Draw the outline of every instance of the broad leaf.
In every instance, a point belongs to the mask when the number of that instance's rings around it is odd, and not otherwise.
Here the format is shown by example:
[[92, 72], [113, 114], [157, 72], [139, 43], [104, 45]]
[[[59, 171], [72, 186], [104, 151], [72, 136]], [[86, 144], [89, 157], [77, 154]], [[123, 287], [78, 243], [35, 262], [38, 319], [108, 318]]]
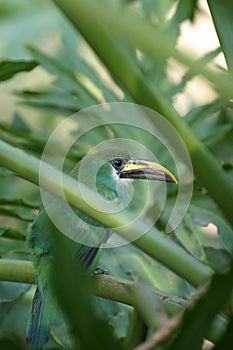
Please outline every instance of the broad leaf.
[[7, 80], [13, 77], [15, 74], [26, 71], [30, 71], [35, 68], [38, 64], [37, 62], [32, 60], [30, 61], [25, 61], [19, 60], [21, 61], [4, 61], [0, 62], [0, 82], [3, 81]]

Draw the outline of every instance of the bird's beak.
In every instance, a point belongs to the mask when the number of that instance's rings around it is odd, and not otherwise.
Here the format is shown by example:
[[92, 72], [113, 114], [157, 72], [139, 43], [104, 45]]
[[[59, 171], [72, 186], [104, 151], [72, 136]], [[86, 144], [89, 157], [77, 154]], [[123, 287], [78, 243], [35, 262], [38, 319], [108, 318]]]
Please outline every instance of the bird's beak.
[[143, 179], [156, 180], [170, 182], [177, 183], [177, 181], [173, 174], [168, 170], [164, 167], [157, 163], [145, 160], [140, 160], [130, 159], [121, 170], [119, 173], [119, 178]]

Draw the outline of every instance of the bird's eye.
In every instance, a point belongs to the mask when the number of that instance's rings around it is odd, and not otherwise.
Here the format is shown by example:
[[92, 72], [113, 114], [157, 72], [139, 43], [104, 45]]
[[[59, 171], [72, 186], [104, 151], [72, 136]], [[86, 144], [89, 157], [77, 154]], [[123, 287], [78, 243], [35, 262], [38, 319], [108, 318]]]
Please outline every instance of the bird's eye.
[[124, 167], [125, 163], [126, 162], [122, 159], [118, 158], [116, 159], [114, 159], [110, 161], [110, 162], [115, 169], [119, 171], [120, 170]]

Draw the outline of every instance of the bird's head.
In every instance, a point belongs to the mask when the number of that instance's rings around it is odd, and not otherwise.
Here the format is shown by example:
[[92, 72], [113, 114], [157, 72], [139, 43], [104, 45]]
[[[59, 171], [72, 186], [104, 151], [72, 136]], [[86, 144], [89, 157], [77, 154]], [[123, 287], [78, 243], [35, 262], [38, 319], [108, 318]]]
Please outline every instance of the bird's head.
[[150, 161], [143, 159], [119, 158], [115, 158], [108, 161], [111, 165], [119, 179], [142, 179], [155, 180], [169, 182], [177, 183], [177, 181], [173, 174], [169, 170], [162, 166], [158, 163]]
[[[90, 182], [91, 177], [95, 175], [95, 184], [98, 192], [109, 199], [115, 199], [120, 190], [124, 191], [130, 180], [141, 179], [155, 180], [167, 182], [177, 183], [177, 180], [171, 172], [156, 162], [143, 159], [138, 159], [132, 158], [127, 151], [115, 148], [111, 149], [106, 149], [100, 150], [85, 157], [78, 168], [79, 176], [81, 167], [84, 171], [82, 172], [81, 181], [89, 185], [94, 183], [93, 178]], [[118, 191], [115, 189], [118, 188]]]

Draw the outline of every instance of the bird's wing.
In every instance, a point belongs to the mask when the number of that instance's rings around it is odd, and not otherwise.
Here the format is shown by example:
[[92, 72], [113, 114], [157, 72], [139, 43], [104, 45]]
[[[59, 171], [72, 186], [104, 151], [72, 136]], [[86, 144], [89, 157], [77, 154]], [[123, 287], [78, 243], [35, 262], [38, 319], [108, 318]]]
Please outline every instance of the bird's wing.
[[91, 246], [76, 244], [74, 244], [75, 256], [76, 261], [78, 261], [83, 267], [88, 268], [92, 273], [95, 269], [98, 263], [100, 257], [102, 253], [102, 248], [101, 250], [102, 245], [106, 242], [112, 233], [109, 229], [105, 229], [105, 234], [95, 246]]

